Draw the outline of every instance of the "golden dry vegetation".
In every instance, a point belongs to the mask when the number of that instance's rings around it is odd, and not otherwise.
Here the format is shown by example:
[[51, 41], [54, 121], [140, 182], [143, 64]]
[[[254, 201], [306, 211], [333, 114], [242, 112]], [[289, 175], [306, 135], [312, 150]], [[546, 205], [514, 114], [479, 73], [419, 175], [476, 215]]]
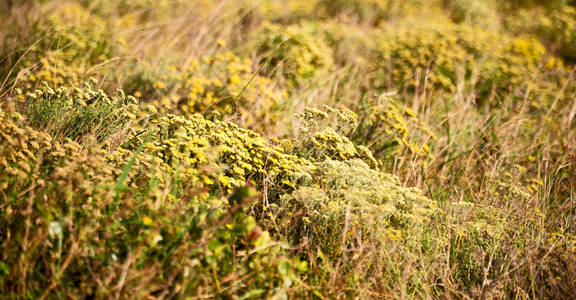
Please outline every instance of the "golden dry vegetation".
[[462, 299], [570, 299], [576, 296], [576, 3], [572, 0], [125, 0], [8, 0], [0, 2], [0, 295], [9, 299], [201, 299], [208, 298], [231, 299]]

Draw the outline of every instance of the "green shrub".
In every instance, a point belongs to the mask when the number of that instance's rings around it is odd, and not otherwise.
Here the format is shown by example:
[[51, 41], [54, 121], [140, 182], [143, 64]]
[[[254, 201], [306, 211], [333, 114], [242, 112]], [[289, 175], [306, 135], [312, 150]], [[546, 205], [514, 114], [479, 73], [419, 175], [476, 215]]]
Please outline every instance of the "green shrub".
[[417, 189], [401, 187], [398, 179], [391, 175], [372, 169], [362, 160], [346, 160], [340, 161], [326, 160], [319, 163], [308, 179], [292, 193], [283, 197], [281, 201], [272, 207], [272, 213], [280, 216], [278, 224], [280, 232], [291, 238], [295, 244], [306, 240], [333, 258], [345, 256], [344, 249], [362, 247], [363, 242], [379, 249], [389, 241], [418, 240], [421, 231], [432, 215], [437, 212], [436, 204], [424, 196]]
[[353, 136], [354, 141], [364, 145], [371, 149], [376, 157], [386, 162], [393, 161], [397, 155], [408, 154], [412, 155], [424, 164], [429, 157], [430, 159], [431, 146], [436, 136], [412, 109], [408, 108], [399, 101], [391, 97], [381, 96], [378, 100], [368, 99], [364, 102], [360, 102], [360, 119], [359, 124]]

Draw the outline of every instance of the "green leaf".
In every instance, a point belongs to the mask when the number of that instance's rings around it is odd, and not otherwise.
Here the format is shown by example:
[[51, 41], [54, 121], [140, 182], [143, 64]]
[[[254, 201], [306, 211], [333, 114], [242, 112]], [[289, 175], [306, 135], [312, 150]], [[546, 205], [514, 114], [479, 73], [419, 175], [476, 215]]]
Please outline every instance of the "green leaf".
[[266, 291], [263, 289], [254, 289], [247, 292], [243, 295], [238, 298], [240, 300], [246, 299], [253, 298], [263, 295]]

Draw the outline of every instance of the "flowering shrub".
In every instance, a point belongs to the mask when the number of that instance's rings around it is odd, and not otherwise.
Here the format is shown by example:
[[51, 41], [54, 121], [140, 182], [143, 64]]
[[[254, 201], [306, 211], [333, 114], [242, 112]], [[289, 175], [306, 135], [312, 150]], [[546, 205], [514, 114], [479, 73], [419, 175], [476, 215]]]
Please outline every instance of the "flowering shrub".
[[89, 62], [93, 63], [111, 57], [114, 53], [114, 46], [111, 42], [114, 38], [106, 21], [95, 15], [79, 4], [71, 3], [58, 7], [43, 20], [38, 29], [48, 34], [48, 36], [39, 46], [39, 51], [52, 50], [65, 51], [67, 59], [84, 59]]
[[253, 69], [251, 60], [239, 57], [231, 52], [225, 51], [205, 58], [201, 60], [192, 60], [187, 67], [170, 67], [168, 71], [155, 78], [157, 79], [134, 78], [126, 85], [145, 98], [155, 99], [152, 103], [166, 111], [178, 112], [186, 116], [201, 113], [214, 116], [214, 112], [229, 115], [237, 114], [241, 120], [241, 123], [252, 127], [261, 128], [273, 123], [277, 117], [273, 111], [282, 103], [284, 95], [269, 78], [257, 75]]
[[363, 146], [357, 146], [352, 143], [348, 137], [357, 125], [357, 115], [353, 112], [347, 109], [336, 109], [326, 106], [323, 110], [307, 108], [299, 117], [302, 124], [295, 145], [293, 145], [295, 152], [313, 161], [323, 161], [327, 159], [344, 160], [358, 159], [363, 160], [373, 168], [378, 169], [378, 162], [367, 148]]
[[297, 84], [305, 80], [321, 74], [325, 74], [333, 68], [332, 52], [331, 48], [327, 46], [324, 40], [315, 35], [316, 30], [316, 25], [312, 23], [283, 27], [270, 23], [263, 24], [262, 32], [256, 36], [257, 42], [257, 54], [262, 56], [262, 63], [266, 64], [263, 73], [270, 75], [275, 72], [279, 72], [288, 79]]
[[[281, 147], [270, 145], [256, 133], [239, 127], [233, 123], [217, 121], [212, 122], [197, 114], [187, 118], [168, 114], [152, 120], [152, 125], [146, 129], [153, 139], [143, 150], [160, 158], [166, 164], [178, 169], [179, 164], [183, 167], [179, 172], [186, 174], [190, 172], [194, 173], [203, 164], [217, 162], [221, 167], [221, 172], [216, 174], [211, 178], [202, 179], [207, 183], [219, 186], [228, 191], [243, 185], [249, 181], [259, 185], [268, 180], [272, 180], [279, 184], [292, 185], [291, 178], [301, 167], [310, 164], [307, 160], [285, 153]], [[146, 135], [143, 134], [129, 142], [128, 147], [133, 149], [145, 141]]]
[[83, 66], [68, 63], [62, 58], [63, 54], [59, 51], [55, 51], [50, 56], [41, 59], [33, 69], [23, 69], [20, 73], [18, 86], [23, 89], [30, 90], [41, 87], [42, 82], [46, 82], [53, 86], [67, 85], [74, 86], [78, 86], [87, 79], [89, 78], [88, 70]]
[[8, 298], [145, 298], [305, 299], [440, 298], [572, 298], [576, 287], [576, 246], [574, 203], [576, 160], [576, 122], [573, 32], [574, 0], [246, 0], [224, 1], [202, 0], [0, 0], [0, 138], [0, 294]]
[[64, 5], [55, 6], [48, 3], [47, 7], [39, 8], [34, 12], [40, 16], [34, 27], [33, 36], [38, 39], [28, 47], [30, 52], [21, 58], [21, 66], [18, 70], [18, 86], [25, 89], [39, 88], [42, 81], [46, 81], [51, 85], [65, 85], [76, 86], [93, 76], [101, 76], [93, 71], [94, 66], [102, 63], [121, 53], [123, 47], [117, 42], [119, 38], [113, 33], [111, 24], [93, 13], [78, 3], [68, 3]]
[[[556, 53], [565, 60], [572, 63], [576, 60], [575, 50], [576, 36], [574, 29], [576, 25], [576, 7], [568, 5], [563, 5], [551, 11], [543, 9], [531, 14], [525, 14], [519, 22], [509, 25], [512, 27], [519, 27], [536, 33], [551, 49], [555, 53]], [[535, 18], [537, 21], [533, 22]]]
[[[2, 200], [0, 219], [3, 255], [11, 259], [1, 261], [1, 292], [6, 295], [25, 293], [32, 297], [51, 295], [79, 295], [93, 297], [130, 294], [153, 295], [160, 291], [174, 296], [207, 293], [227, 295], [231, 288], [237, 294], [272, 296], [285, 294], [297, 278], [297, 273], [305, 269], [306, 265], [286, 255], [278, 244], [272, 241], [268, 233], [257, 226], [253, 217], [246, 216], [245, 210], [250, 202], [255, 200], [254, 192], [235, 194], [228, 198], [204, 192], [203, 181], [189, 177], [180, 177], [154, 157], [139, 149], [132, 153], [119, 149], [108, 155], [95, 144], [81, 145], [73, 141], [55, 142], [49, 134], [26, 126], [26, 120], [21, 114], [0, 110], [0, 193]], [[203, 169], [199, 167], [196, 178], [202, 178]]]
[[[548, 82], [537, 79], [549, 75], [553, 71], [562, 71], [562, 64], [557, 60], [548, 56], [543, 45], [534, 38], [528, 37], [512, 38], [477, 28], [461, 25], [457, 26], [446, 24], [418, 28], [414, 27], [385, 30], [377, 35], [378, 44], [376, 54], [381, 64], [377, 71], [376, 84], [390, 88], [406, 89], [420, 93], [424, 91], [444, 90], [454, 92], [461, 85], [466, 89], [477, 89], [478, 103], [483, 103], [491, 97], [497, 97], [493, 91], [503, 92], [514, 86], [523, 91], [530, 90], [535, 97], [547, 97], [550, 93]], [[534, 86], [522, 88], [522, 83], [528, 83]]]
[[120, 90], [113, 97], [109, 97], [101, 90], [95, 88], [96, 81], [86, 81], [82, 87], [70, 89], [62, 86], [55, 89], [49, 87], [47, 83], [43, 82], [42, 88], [25, 94], [20, 91], [21, 109], [25, 111], [31, 127], [44, 129], [58, 140], [69, 138], [80, 142], [90, 136], [102, 141], [107, 137], [123, 129], [136, 118], [135, 114], [138, 108], [136, 99], [131, 96], [127, 96]]
[[398, 101], [391, 97], [380, 97], [377, 101], [373, 100], [361, 106], [366, 110], [362, 112], [361, 120], [355, 133], [354, 140], [369, 147], [378, 159], [388, 160], [405, 152], [425, 161], [430, 156], [431, 144], [436, 138], [435, 134], [421, 121], [413, 110], [404, 106]]

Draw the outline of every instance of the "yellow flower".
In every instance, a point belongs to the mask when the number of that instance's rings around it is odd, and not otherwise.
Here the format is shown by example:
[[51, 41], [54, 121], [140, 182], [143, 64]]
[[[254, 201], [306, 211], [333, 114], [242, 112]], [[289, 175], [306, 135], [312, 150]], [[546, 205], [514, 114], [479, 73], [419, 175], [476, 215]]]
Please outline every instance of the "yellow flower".
[[142, 221], [144, 225], [151, 226], [153, 224], [153, 220], [150, 217], [146, 216], [142, 218]]
[[164, 82], [161, 81], [157, 81], [154, 85], [155, 88], [161, 89], [165, 87]]

